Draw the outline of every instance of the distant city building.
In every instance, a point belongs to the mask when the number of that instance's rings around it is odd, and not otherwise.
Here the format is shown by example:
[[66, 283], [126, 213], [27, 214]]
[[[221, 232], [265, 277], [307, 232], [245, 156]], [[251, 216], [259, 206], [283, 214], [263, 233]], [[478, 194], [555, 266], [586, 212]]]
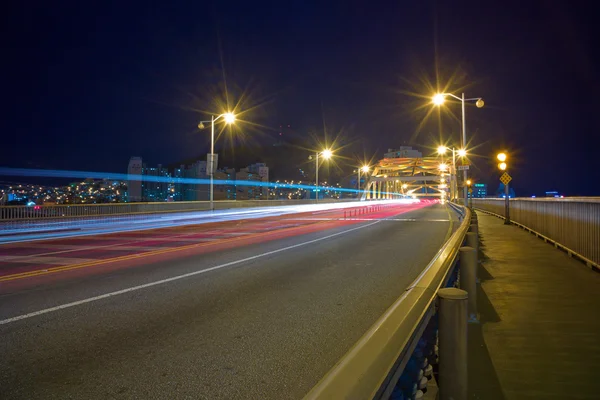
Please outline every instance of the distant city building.
[[261, 184], [236, 185], [236, 200], [251, 200], [266, 199], [268, 195], [268, 188], [261, 183], [268, 183], [269, 170], [265, 163], [257, 163], [241, 169], [236, 174], [235, 178], [237, 182], [244, 181], [253, 181]]
[[[214, 184], [214, 192], [213, 196], [214, 200], [237, 200], [236, 191], [236, 187], [234, 181], [236, 178], [236, 174], [235, 169], [231, 168], [225, 168], [216, 171], [213, 178], [218, 182]], [[209, 186], [205, 187], [209, 190]]]
[[[209, 186], [207, 185], [186, 183], [179, 186], [182, 194], [182, 199], [185, 201], [192, 201], [209, 200]], [[207, 161], [200, 160], [187, 167], [181, 166], [182, 173], [184, 178], [193, 179], [209, 179], [207, 172]]]
[[138, 202], [142, 201], [142, 181], [135, 179], [131, 179], [143, 174], [143, 165], [141, 157], [131, 157], [129, 161], [128, 170], [128, 178], [127, 182], [128, 186], [127, 195], [127, 201], [132, 202]]
[[388, 149], [388, 152], [384, 154], [384, 158], [421, 158], [423, 157], [422, 153], [416, 150], [409, 146], [401, 146], [398, 150], [392, 149]]
[[[132, 190], [128, 192], [130, 201], [158, 202], [171, 201], [206, 201], [210, 199], [210, 191], [208, 167], [208, 162], [203, 160], [197, 161], [188, 166], [181, 165], [171, 172], [159, 164], [157, 167], [150, 167], [143, 163], [141, 157], [132, 157], [129, 164], [128, 171], [130, 178], [128, 182]], [[269, 169], [265, 163], [256, 163], [241, 169], [237, 172], [231, 168], [217, 169], [214, 174], [214, 200], [234, 200], [267, 199], [269, 195], [269, 189], [261, 183], [269, 183]], [[248, 184], [236, 185], [234, 181], [256, 181], [262, 184]], [[203, 181], [200, 183], [190, 183], [185, 181], [190, 179]], [[142, 181], [135, 179], [134, 175], [142, 175]], [[216, 163], [218, 158], [214, 157]]]
[[156, 179], [145, 179], [142, 183], [142, 201], [147, 202], [158, 202], [167, 201], [170, 194], [170, 185], [171, 175], [167, 169], [160, 164], [156, 167], [148, 167], [143, 163], [142, 175], [150, 177], [155, 177]]
[[475, 198], [483, 198], [487, 197], [487, 184], [479, 183], [474, 183], [472, 190], [473, 188], [472, 197]]

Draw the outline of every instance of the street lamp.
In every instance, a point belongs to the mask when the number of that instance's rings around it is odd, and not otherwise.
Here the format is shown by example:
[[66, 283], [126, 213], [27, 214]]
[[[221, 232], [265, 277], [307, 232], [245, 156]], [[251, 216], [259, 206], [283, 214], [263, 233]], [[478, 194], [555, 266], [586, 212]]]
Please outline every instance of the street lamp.
[[466, 183], [468, 190], [469, 198], [470, 200], [468, 206], [470, 208], [472, 208], [472, 191], [471, 184], [472, 186], [472, 181], [471, 179], [467, 179]]
[[367, 165], [363, 165], [363, 166], [357, 169], [358, 180], [357, 183], [357, 195], [359, 194], [361, 187], [360, 188], [361, 171], [365, 174], [369, 172], [370, 171], [370, 167]]
[[[451, 93], [438, 93], [433, 96], [432, 101], [433, 105], [439, 106], [443, 105], [447, 96], [449, 96], [461, 101], [462, 107], [462, 148], [466, 148], [467, 143], [466, 138], [466, 130], [465, 107], [465, 102], [474, 102], [478, 108], [482, 108], [484, 106], [484, 102], [482, 98], [471, 98], [465, 99], [464, 93], [459, 97]], [[465, 186], [464, 190], [464, 194], [465, 206], [467, 205], [468, 195], [467, 187]], [[466, 168], [463, 172], [463, 181], [467, 181], [467, 171]]]
[[210, 165], [209, 176], [210, 174], [210, 210], [214, 212], [214, 184], [213, 186], [215, 165], [214, 160], [214, 140], [215, 122], [222, 118], [226, 124], [230, 124], [234, 123], [236, 119], [235, 115], [231, 112], [227, 112], [216, 116], [212, 115], [210, 121], [200, 121], [197, 127], [201, 130], [205, 128], [205, 123], [211, 122], [211, 150], [207, 164], [207, 169]]
[[[318, 203], [319, 189], [318, 173], [319, 169], [319, 155], [320, 155], [326, 160], [330, 159], [333, 155], [333, 151], [329, 149], [325, 149], [320, 152], [316, 152], [315, 157], [316, 161], [315, 178], [315, 186], [316, 200]], [[309, 156], [309, 159], [312, 159], [312, 156]]]
[[[509, 181], [503, 181], [504, 185], [505, 195], [505, 223], [506, 225], [510, 224], [510, 214], [509, 185]], [[502, 152], [497, 154], [497, 160], [501, 162], [498, 165], [499, 170], [505, 171], [503, 175], [506, 174], [507, 166], [506, 162], [508, 158], [506, 153]]]
[[445, 155], [448, 150], [452, 150], [452, 168], [450, 168], [450, 174], [451, 180], [450, 184], [451, 195], [454, 200], [456, 198], [456, 194], [457, 188], [455, 188], [456, 178], [457, 173], [456, 162], [456, 155], [462, 158], [467, 156], [467, 151], [464, 149], [459, 149], [451, 148], [441, 145], [437, 147], [437, 152], [442, 158], [442, 164], [443, 162], [443, 155]]

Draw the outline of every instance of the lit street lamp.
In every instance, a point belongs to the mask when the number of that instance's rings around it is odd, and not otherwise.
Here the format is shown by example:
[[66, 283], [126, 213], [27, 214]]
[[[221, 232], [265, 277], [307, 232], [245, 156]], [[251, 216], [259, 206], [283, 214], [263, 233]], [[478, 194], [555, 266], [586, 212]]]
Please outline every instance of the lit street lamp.
[[361, 171], [365, 174], [369, 172], [370, 171], [370, 167], [367, 165], [363, 165], [362, 167], [357, 169], [357, 175], [358, 179], [357, 184], [357, 195], [361, 194], [360, 193], [361, 185], [360, 187]]
[[445, 146], [441, 145], [437, 149], [438, 154], [442, 157], [443, 162], [443, 155], [445, 155], [448, 150], [452, 150], [452, 167], [450, 172], [451, 182], [451, 187], [450, 185], [452, 199], [455, 200], [457, 196], [456, 197], [457, 187], [457, 182], [456, 155], [462, 158], [467, 156], [467, 152], [465, 149], [461, 149], [449, 148]]
[[[510, 212], [509, 185], [509, 181], [506, 181], [506, 183], [503, 182], [505, 187], [504, 186], [505, 196], [505, 223], [506, 225], [510, 224]], [[505, 152], [497, 154], [497, 160], [501, 162], [498, 165], [499, 170], [506, 172], [507, 168], [507, 163], [505, 162], [508, 158]]]
[[[449, 96], [461, 101], [462, 107], [462, 149], [466, 148], [467, 144], [466, 135], [465, 102], [472, 102], [474, 101], [477, 107], [481, 109], [484, 105], [484, 102], [482, 98], [471, 98], [465, 99], [464, 93], [459, 97], [451, 93], [436, 93], [432, 99], [432, 103], [437, 106], [440, 106], [444, 104], [446, 96]], [[465, 185], [464, 190], [464, 196], [465, 206], [467, 205], [468, 195], [467, 187]], [[466, 168], [463, 172], [463, 181], [467, 181], [467, 171]]]
[[210, 210], [214, 212], [214, 185], [213, 185], [215, 165], [214, 160], [214, 138], [215, 124], [221, 117], [225, 122], [227, 124], [231, 124], [235, 122], [236, 117], [232, 112], [228, 112], [216, 116], [212, 115], [210, 121], [201, 121], [198, 125], [198, 129], [204, 129], [205, 125], [203, 124], [210, 122], [211, 124], [211, 150], [207, 164], [208, 169], [210, 165], [209, 176], [210, 174]]
[[471, 208], [472, 208], [472, 190], [471, 185], [472, 187], [472, 180], [467, 178], [466, 185], [468, 189], [469, 199], [469, 203], [468, 207]]
[[[320, 155], [326, 160], [330, 159], [331, 158], [333, 154], [332, 150], [328, 149], [326, 149], [320, 152], [316, 152], [315, 157], [316, 161], [315, 178], [315, 186], [316, 200], [318, 203], [319, 189], [319, 182], [318, 178], [319, 164], [319, 155]], [[312, 159], [312, 156], [309, 156], [309, 159]]]

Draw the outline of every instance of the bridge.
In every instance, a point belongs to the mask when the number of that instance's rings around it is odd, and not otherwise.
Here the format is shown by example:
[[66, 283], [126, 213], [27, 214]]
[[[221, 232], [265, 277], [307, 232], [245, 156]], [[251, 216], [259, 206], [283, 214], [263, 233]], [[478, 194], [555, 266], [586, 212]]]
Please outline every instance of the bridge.
[[0, 212], [0, 330], [3, 344], [0, 353], [0, 398], [170, 398], [251, 399], [482, 398], [486, 399], [555, 398], [593, 399], [600, 391], [596, 373], [600, 366], [600, 324], [593, 316], [600, 303], [600, 252], [600, 199], [510, 199], [512, 225], [503, 224], [503, 199], [474, 199], [471, 209], [444, 200], [440, 186], [447, 182], [432, 161], [425, 159], [415, 162], [383, 160], [375, 170], [361, 201], [218, 203], [216, 211], [207, 211], [203, 202], [162, 205], [58, 206], [37, 209], [4, 207]]
[[375, 165], [374, 170], [366, 184], [362, 197], [363, 200], [378, 199], [389, 199], [403, 196], [420, 197], [446, 197], [447, 189], [450, 188], [450, 198], [455, 198], [456, 186], [455, 174], [449, 174], [450, 168], [444, 164], [440, 170], [440, 157], [421, 157], [419, 158], [384, 158]]

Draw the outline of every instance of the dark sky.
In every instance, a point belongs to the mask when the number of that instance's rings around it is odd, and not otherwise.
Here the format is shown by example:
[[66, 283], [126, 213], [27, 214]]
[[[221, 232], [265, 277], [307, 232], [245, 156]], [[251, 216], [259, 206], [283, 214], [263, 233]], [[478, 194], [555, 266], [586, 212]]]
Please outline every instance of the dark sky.
[[[517, 195], [529, 195], [553, 189], [572, 195], [600, 195], [598, 170], [600, 90], [600, 32], [594, 27], [596, 6], [590, 1], [346, 1], [288, 1], [178, 1], [162, 2], [112, 1], [69, 2], [18, 1], [4, 7], [1, 18], [2, 42], [2, 102], [0, 166], [124, 172], [130, 156], [139, 155], [151, 163], [171, 163], [207, 152], [208, 132], [194, 129], [202, 114], [194, 110], [221, 112], [226, 84], [231, 103], [238, 103], [246, 123], [237, 128], [249, 140], [260, 144], [277, 135], [279, 124], [290, 124], [297, 133], [342, 138], [345, 156], [380, 156], [389, 147], [411, 144], [428, 153], [442, 138], [450, 144], [459, 142], [460, 123], [446, 113], [438, 120], [436, 111], [420, 125], [430, 107], [425, 97], [437, 88], [485, 99], [486, 108], [467, 107], [468, 138], [473, 148], [476, 179], [498, 186], [493, 156], [497, 150], [508, 150]], [[460, 116], [460, 105], [451, 103], [447, 109]]]

